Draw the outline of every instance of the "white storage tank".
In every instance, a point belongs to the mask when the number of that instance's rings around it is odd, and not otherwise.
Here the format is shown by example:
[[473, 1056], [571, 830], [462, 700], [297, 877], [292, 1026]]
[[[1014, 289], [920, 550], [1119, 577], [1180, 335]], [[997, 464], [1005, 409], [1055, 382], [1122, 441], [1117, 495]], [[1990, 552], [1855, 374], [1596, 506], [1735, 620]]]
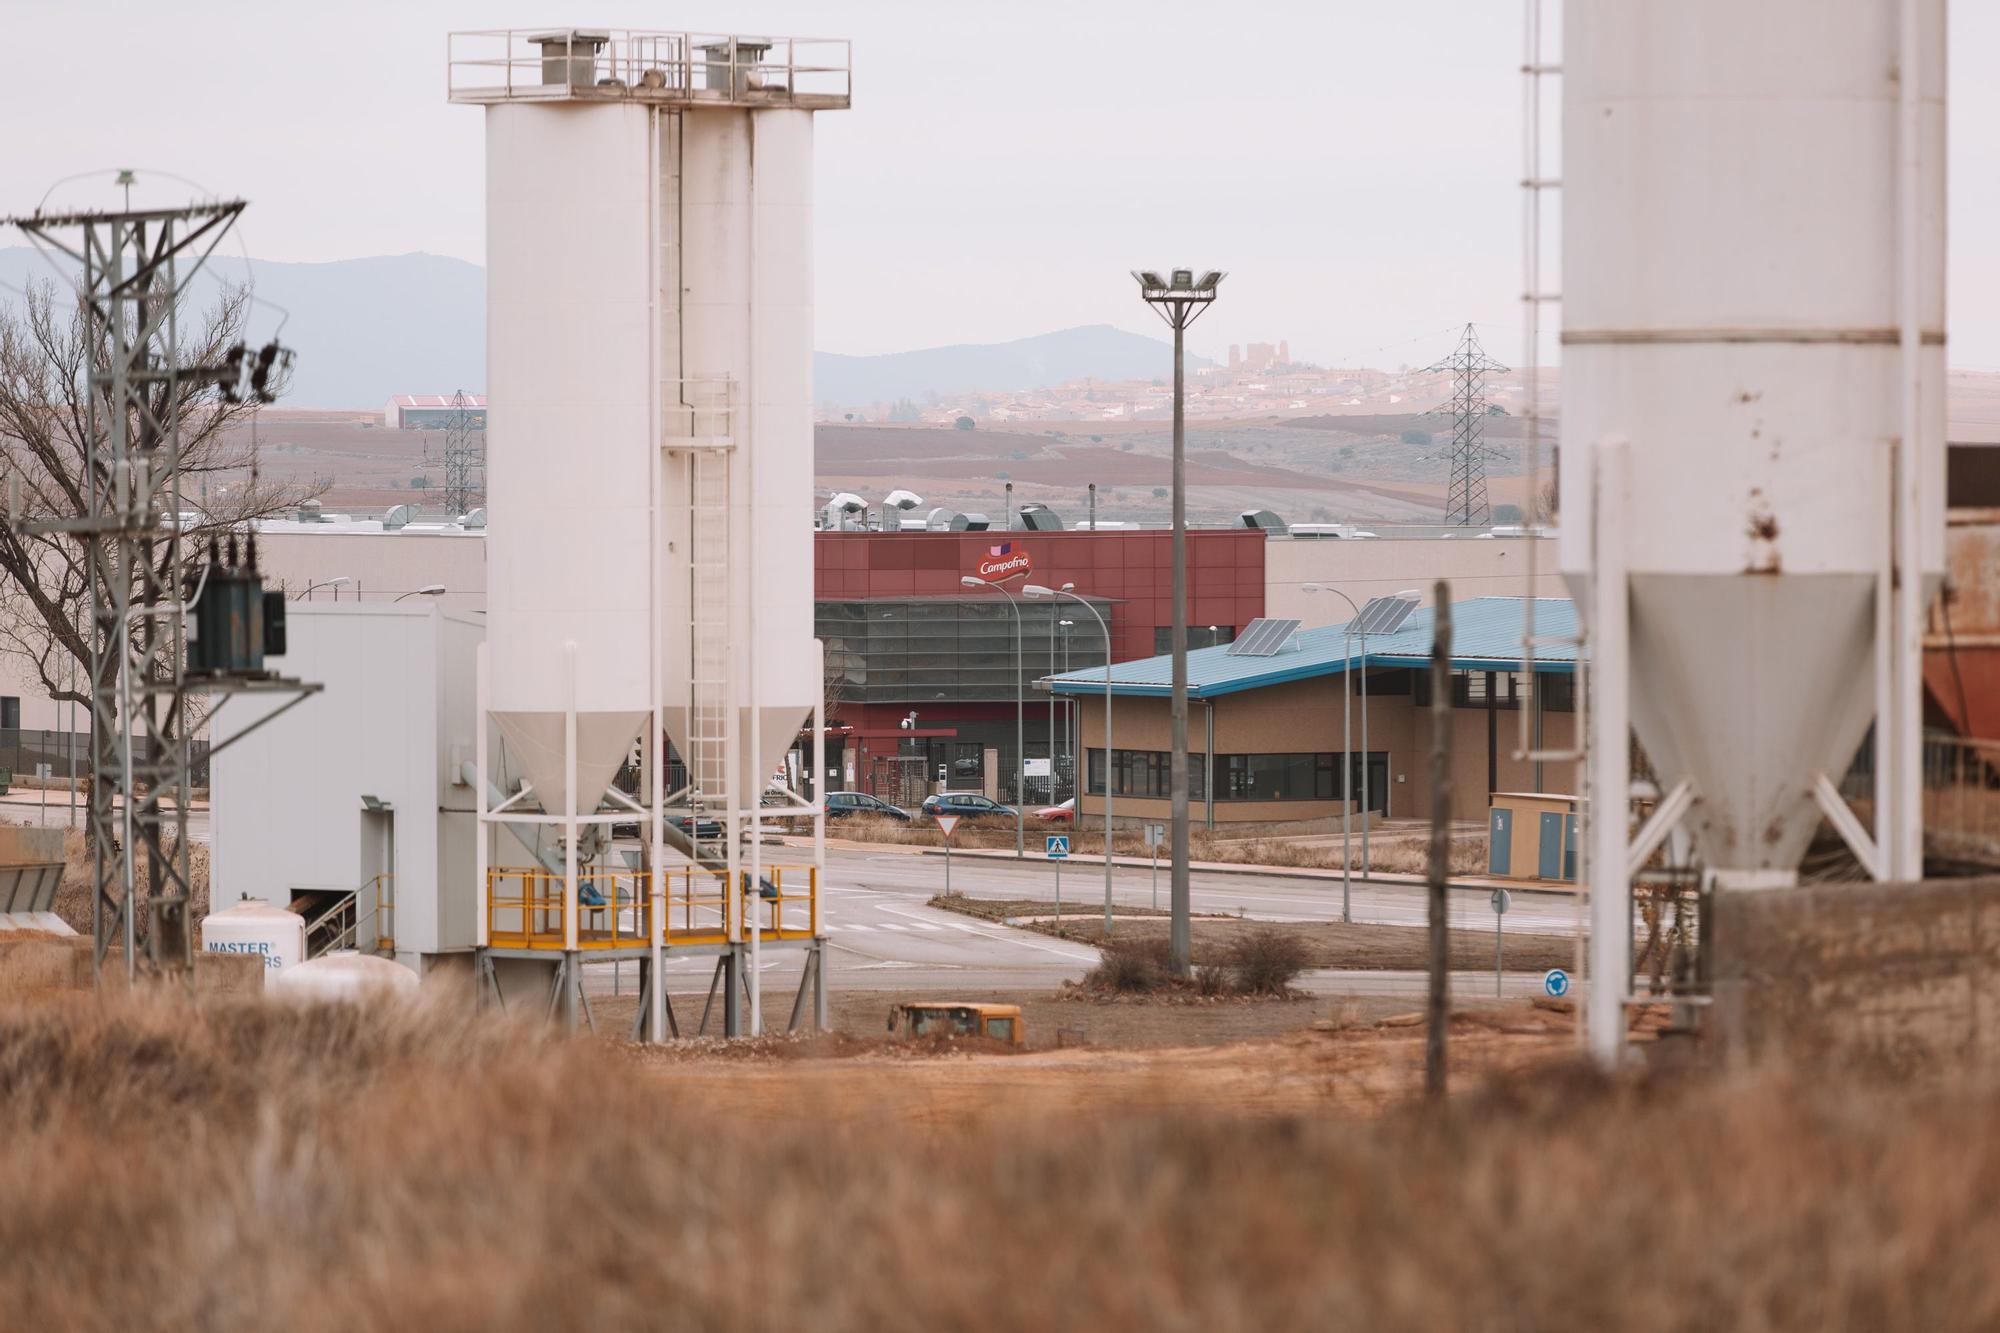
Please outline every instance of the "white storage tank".
[[267, 978], [271, 991], [289, 998], [311, 1001], [359, 1001], [388, 997], [413, 998], [422, 984], [414, 971], [383, 956], [338, 950]]
[[[1563, 14], [1562, 567], [1583, 599], [1593, 566], [1591, 447], [1625, 441], [1626, 495], [1616, 519], [1629, 575], [1631, 726], [1666, 785], [1687, 778], [1696, 797], [1690, 816], [1704, 862], [1727, 884], [1788, 883], [1820, 818], [1810, 791], [1818, 773], [1840, 779], [1865, 735], [1876, 705], [1877, 586], [1891, 539], [1890, 449], [1898, 444], [1916, 497], [1921, 573], [1934, 580], [1943, 570], [1944, 0], [1912, 0], [1923, 41], [1911, 70], [1899, 71], [1902, 0], [1591, 0]], [[1918, 152], [1903, 185], [1915, 194], [1914, 308], [1922, 339], [1913, 377], [1905, 371], [1899, 129], [1901, 77], [1916, 79]], [[1905, 437], [1906, 388], [1916, 392], [1913, 436]]]
[[208, 915], [200, 923], [204, 951], [256, 955], [263, 959], [267, 984], [306, 963], [306, 924], [303, 916], [260, 899], [247, 899]]

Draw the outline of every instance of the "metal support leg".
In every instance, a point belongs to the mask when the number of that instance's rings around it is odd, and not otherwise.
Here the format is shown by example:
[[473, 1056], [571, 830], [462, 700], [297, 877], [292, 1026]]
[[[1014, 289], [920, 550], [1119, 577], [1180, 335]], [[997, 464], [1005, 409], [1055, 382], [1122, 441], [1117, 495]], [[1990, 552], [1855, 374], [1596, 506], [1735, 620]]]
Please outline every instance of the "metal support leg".
[[717, 961], [706, 997], [696, 1035], [701, 1036], [706, 1035], [706, 1030], [718, 987], [726, 979], [727, 967], [726, 954]]
[[743, 1035], [743, 999], [742, 962], [739, 950], [731, 946], [722, 956], [720, 963], [724, 996], [723, 1021], [725, 1038], [735, 1038]]
[[817, 950], [807, 950], [799, 984], [788, 1020], [787, 1032], [796, 1032], [809, 990], [812, 988], [817, 956]]
[[813, 945], [814, 966], [813, 970], [814, 992], [815, 1031], [823, 1033], [830, 1030], [828, 1007], [828, 988], [826, 979], [827, 943], [823, 937]]

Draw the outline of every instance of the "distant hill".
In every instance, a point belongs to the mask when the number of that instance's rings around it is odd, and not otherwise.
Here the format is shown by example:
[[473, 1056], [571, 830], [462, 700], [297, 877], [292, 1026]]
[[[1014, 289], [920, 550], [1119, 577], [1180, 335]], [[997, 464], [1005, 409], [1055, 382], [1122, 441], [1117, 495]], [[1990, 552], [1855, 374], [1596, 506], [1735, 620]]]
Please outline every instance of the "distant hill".
[[[419, 253], [318, 263], [248, 261], [257, 301], [249, 329], [252, 342], [262, 342], [284, 321], [280, 339], [296, 353], [291, 387], [282, 405], [301, 408], [378, 408], [392, 393], [484, 392], [484, 269], [461, 260]], [[17, 306], [26, 283], [54, 279], [55, 269], [31, 247], [13, 247], [0, 250], [0, 303]], [[245, 262], [223, 247], [204, 269], [194, 291], [198, 306], [212, 301], [216, 283], [242, 283]]]
[[[1161, 376], [1171, 373], [1171, 347], [1167, 342], [1104, 325], [1091, 325], [995, 344], [965, 344], [870, 356], [818, 353], [815, 359], [815, 400], [821, 404], [863, 405], [970, 391], [998, 392], [1042, 388], [1086, 377], [1120, 380]], [[1189, 356], [1190, 367], [1211, 365], [1206, 359]]]
[[[250, 329], [251, 340], [261, 342], [283, 323], [282, 340], [297, 353], [286, 407], [344, 409], [377, 407], [394, 393], [485, 392], [484, 269], [461, 260], [422, 253], [315, 263], [248, 261], [258, 303]], [[1004, 391], [1045, 387], [1080, 378], [1133, 379], [1170, 373], [1170, 349], [1163, 341], [1100, 325], [1070, 329], [1004, 343], [948, 346], [872, 356], [820, 353], [815, 356], [816, 401], [858, 405], [970, 391]], [[26, 284], [53, 278], [56, 270], [31, 247], [0, 248], [0, 305], [17, 304]], [[215, 282], [241, 283], [245, 262], [223, 247], [197, 282], [197, 301], [212, 300]], [[1191, 355], [1190, 366], [1213, 364]]]

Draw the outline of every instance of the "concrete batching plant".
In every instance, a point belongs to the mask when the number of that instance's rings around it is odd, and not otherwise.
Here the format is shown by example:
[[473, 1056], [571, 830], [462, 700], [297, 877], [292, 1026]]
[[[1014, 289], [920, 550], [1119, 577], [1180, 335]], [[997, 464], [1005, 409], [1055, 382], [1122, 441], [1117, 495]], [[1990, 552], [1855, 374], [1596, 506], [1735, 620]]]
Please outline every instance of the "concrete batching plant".
[[[489, 609], [481, 688], [475, 791], [482, 801], [477, 932], [483, 978], [504, 995], [514, 975], [555, 964], [555, 997], [574, 1013], [584, 957], [643, 956], [655, 978], [666, 946], [712, 950], [731, 1016], [747, 960], [770, 938], [807, 945], [818, 984], [817, 865], [765, 867], [760, 834], [769, 777], [816, 707], [823, 679], [812, 629], [810, 532], [798, 518], [812, 507], [812, 113], [849, 103], [847, 43], [652, 32], [565, 30], [458, 33], [450, 41], [450, 98], [486, 108], [488, 197]], [[651, 835], [640, 868], [610, 866], [608, 830], [640, 816]], [[500, 865], [494, 826], [508, 826], [535, 854], [528, 865]], [[683, 790], [665, 792], [661, 738], [674, 744], [690, 776]], [[637, 801], [612, 784], [638, 743], [644, 781]], [[818, 805], [786, 791], [781, 812], [821, 819]], [[654, 1034], [666, 1031], [662, 987], [647, 985]], [[680, 842], [692, 865], [668, 872], [668, 843]], [[693, 841], [679, 837], [666, 817], [677, 810]], [[761, 1003], [750, 985], [752, 1031]]]
[[[1729, 0], [1594, 0], [1567, 8], [1563, 37], [1563, 570], [1591, 611], [1593, 811], [1627, 808], [1628, 733], [1643, 746], [1666, 791], [1655, 817], [1633, 836], [1622, 818], [1595, 818], [1590, 851], [1594, 904], [1592, 1049], [1609, 1059], [1622, 1041], [1631, 938], [1629, 877], [1676, 822], [1691, 829], [1701, 863], [1723, 891], [1789, 885], [1823, 813], [1875, 879], [1916, 879], [1922, 872], [1918, 775], [1923, 610], [1942, 571], [1945, 36], [1943, 0], [1772, 0], [1749, 11]], [[1849, 810], [1834, 787], [1873, 725], [1875, 784], [1872, 834]]]

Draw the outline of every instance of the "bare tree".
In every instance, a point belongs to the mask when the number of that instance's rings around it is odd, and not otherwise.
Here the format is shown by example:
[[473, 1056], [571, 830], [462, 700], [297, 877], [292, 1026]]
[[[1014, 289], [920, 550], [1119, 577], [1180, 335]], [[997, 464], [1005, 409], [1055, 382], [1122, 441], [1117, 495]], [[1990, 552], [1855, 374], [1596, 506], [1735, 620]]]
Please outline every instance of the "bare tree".
[[[23, 518], [79, 518], [89, 513], [89, 374], [104, 363], [86, 311], [74, 291], [52, 282], [33, 283], [19, 312], [0, 312], [0, 460], [10, 480], [17, 477]], [[184, 522], [179, 550], [183, 578], [205, 560], [211, 540], [246, 531], [250, 521], [276, 514], [323, 490], [325, 486], [266, 486], [256, 475], [255, 451], [236, 428], [258, 409], [254, 402], [225, 402], [209, 387], [161, 382], [149, 407], [160, 418], [178, 414]], [[50, 698], [87, 705], [91, 637], [89, 564], [85, 545], [70, 535], [20, 532], [13, 524], [0, 527], [0, 650], [19, 654], [33, 664]], [[224, 288], [213, 305], [192, 320], [182, 316], [181, 359], [184, 365], [214, 365], [242, 336], [250, 298], [245, 288]]]

